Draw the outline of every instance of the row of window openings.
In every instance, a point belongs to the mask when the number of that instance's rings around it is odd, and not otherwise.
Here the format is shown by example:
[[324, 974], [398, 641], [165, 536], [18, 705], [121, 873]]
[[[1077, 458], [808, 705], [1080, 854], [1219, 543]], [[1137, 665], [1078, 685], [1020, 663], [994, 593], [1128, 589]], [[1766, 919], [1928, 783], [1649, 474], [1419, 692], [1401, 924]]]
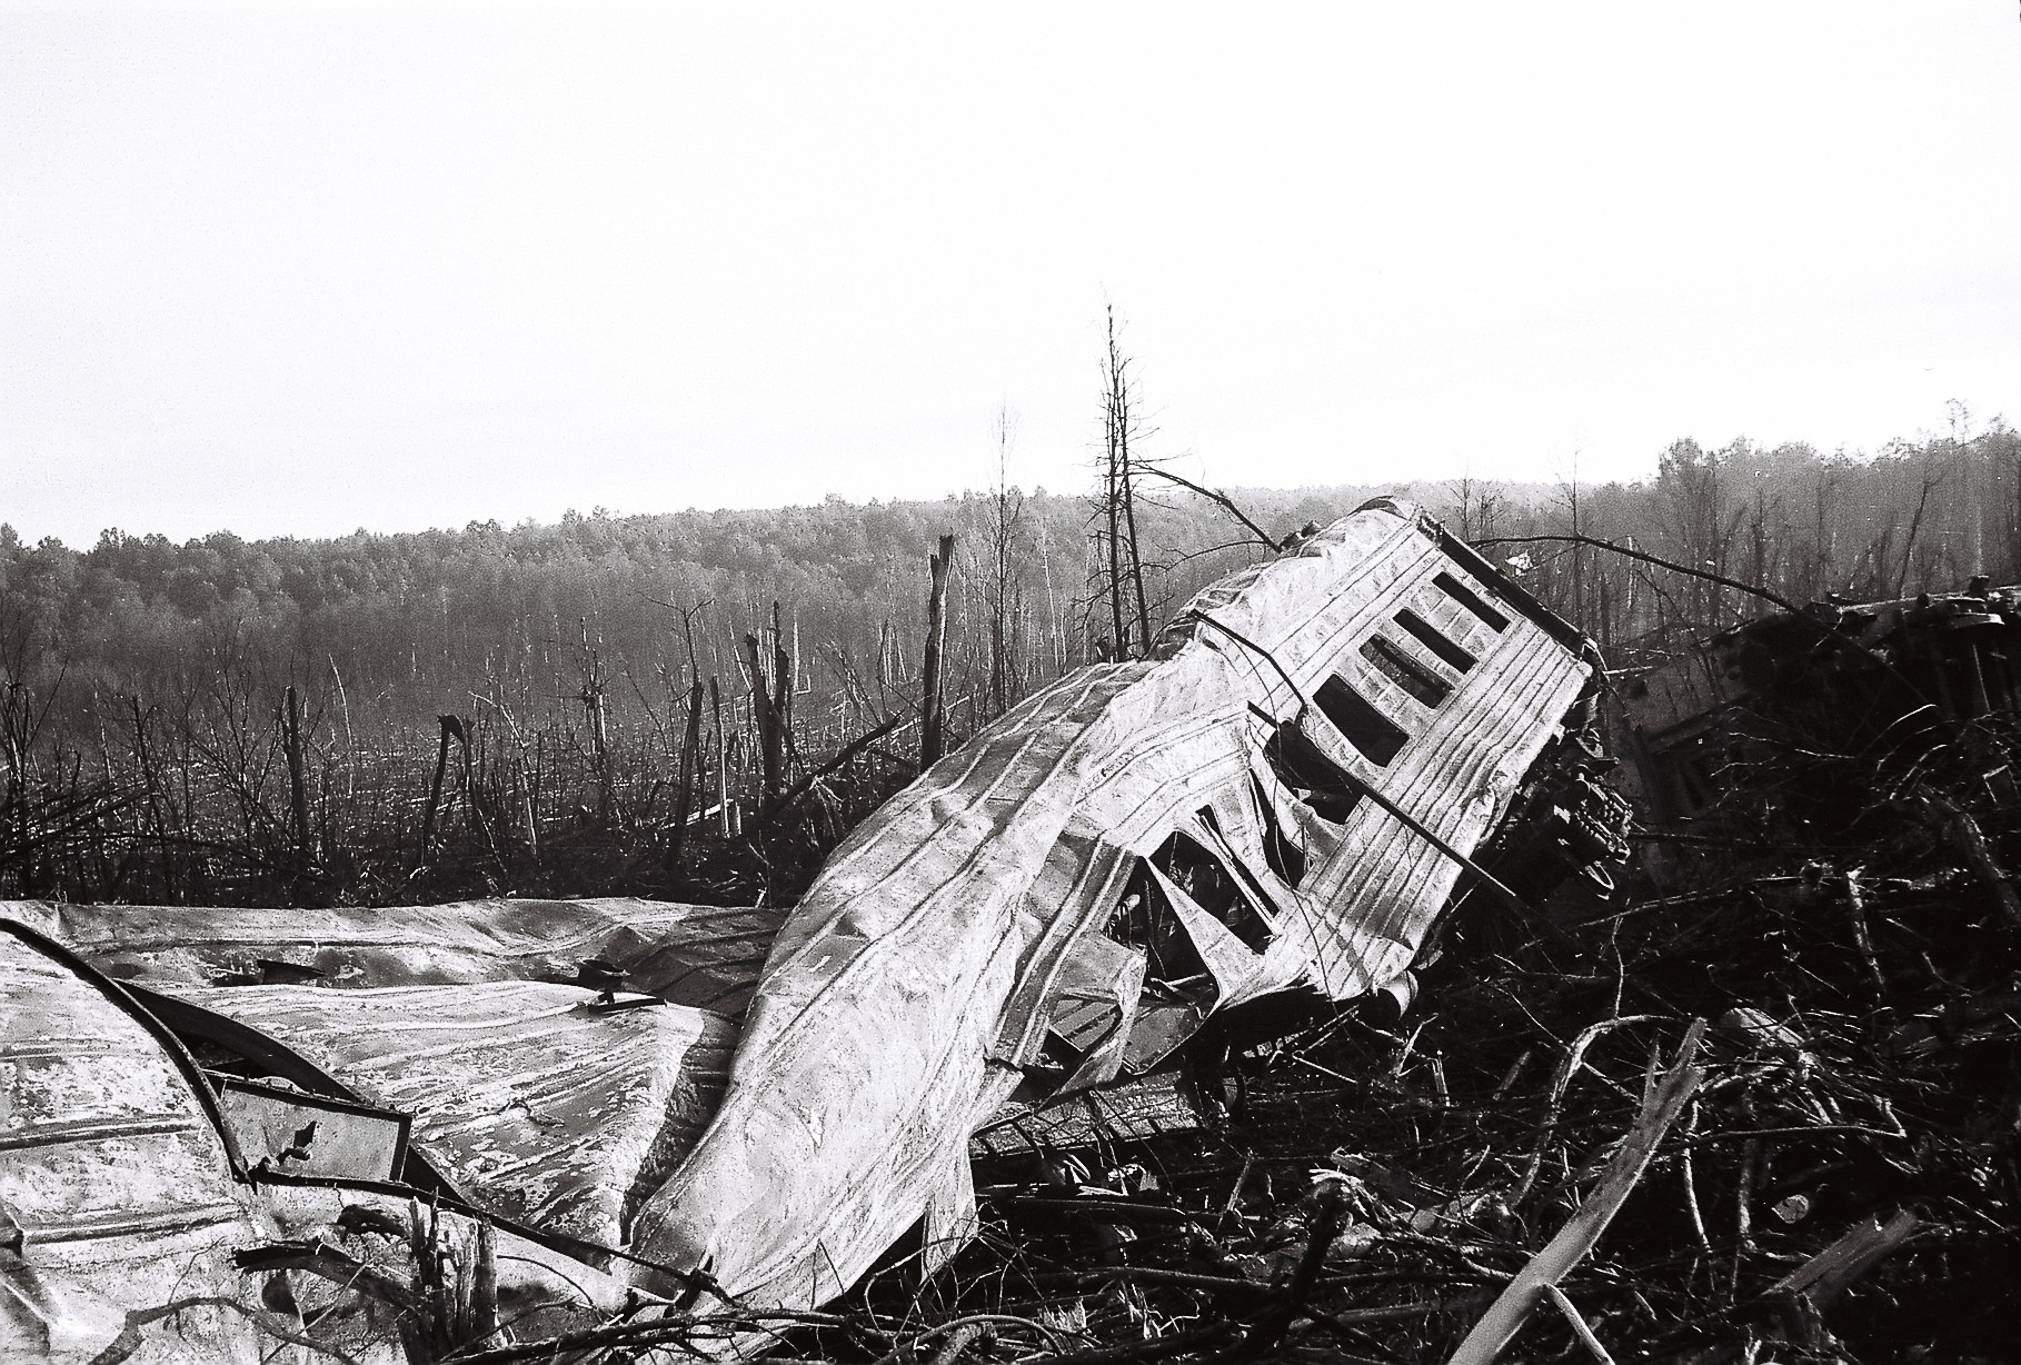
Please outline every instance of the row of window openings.
[[[1254, 952], [1263, 951], [1273, 932], [1259, 909], [1273, 900], [1240, 859], [1230, 868], [1187, 832], [1174, 831], [1150, 858], [1137, 863], [1107, 927], [1109, 937], [1146, 953], [1147, 979], [1173, 989], [1210, 981], [1204, 961], [1149, 869], [1153, 868]], [[1278, 779], [1327, 822], [1343, 825], [1362, 795], [1346, 773], [1293, 722], [1280, 722], [1265, 746], [1265, 757]], [[1357, 749], [1378, 765], [1388, 765], [1410, 737], [1336, 674], [1314, 696], [1322, 712]], [[1252, 775], [1251, 788], [1267, 865], [1287, 887], [1299, 888], [1310, 863], [1303, 846], [1285, 833], [1264, 784]], [[1436, 706], [1452, 693], [1452, 686], [1379, 635], [1364, 643], [1363, 655], [1427, 706]], [[1407, 607], [1394, 615], [1399, 626], [1457, 672], [1466, 674], [1478, 660]], [[1508, 619], [1451, 576], [1442, 572], [1433, 580], [1442, 591], [1497, 633], [1507, 628]], [[1213, 808], [1203, 806], [1197, 816], [1209, 834], [1219, 834]]]
[[[1338, 673], [1323, 682], [1313, 698], [1324, 715], [1355, 748], [1377, 766], [1389, 766], [1408, 741], [1409, 734], [1370, 702]], [[1360, 653], [1373, 668], [1429, 709], [1438, 707], [1453, 693], [1453, 685], [1380, 633], [1363, 642]], [[1407, 607], [1394, 615], [1395, 624], [1462, 676], [1475, 666], [1478, 659]], [[1433, 581], [1455, 601], [1496, 632], [1506, 629], [1509, 620], [1448, 574], [1441, 572]]]
[[[1305, 805], [1329, 824], [1343, 825], [1361, 800], [1361, 787], [1294, 722], [1279, 722], [1265, 746], [1265, 756], [1278, 780], [1293, 791]], [[1314, 702], [1336, 730], [1372, 763], [1386, 768], [1400, 752], [1411, 736], [1338, 674], [1329, 677], [1315, 693]], [[1427, 707], [1436, 707], [1451, 695], [1453, 686], [1379, 634], [1364, 642], [1361, 653], [1374, 667]], [[1258, 783], [1254, 792], [1263, 823], [1265, 855], [1273, 871], [1295, 889], [1301, 882], [1307, 862], [1303, 850], [1283, 834], [1267, 795]], [[1478, 663], [1476, 657], [1407, 607], [1395, 613], [1394, 622], [1435, 656], [1464, 676]], [[1452, 576], [1442, 572], [1432, 581], [1449, 598], [1497, 634], [1507, 629], [1510, 619]]]

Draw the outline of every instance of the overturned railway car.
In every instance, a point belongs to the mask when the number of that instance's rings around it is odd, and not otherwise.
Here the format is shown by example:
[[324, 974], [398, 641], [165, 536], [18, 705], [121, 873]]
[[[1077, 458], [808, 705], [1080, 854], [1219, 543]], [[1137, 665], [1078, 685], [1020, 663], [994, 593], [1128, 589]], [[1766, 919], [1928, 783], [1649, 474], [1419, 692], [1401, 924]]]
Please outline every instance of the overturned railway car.
[[[164, 1030], [218, 1051], [227, 1082], [184, 1069], [191, 1090], [257, 1087], [262, 1066], [305, 1091], [412, 1120], [398, 1182], [434, 1181], [452, 1200], [535, 1234], [544, 1226], [607, 1252], [587, 1260], [652, 1299], [692, 1295], [697, 1270], [746, 1302], [809, 1307], [840, 1293], [915, 1226], [923, 1226], [929, 1264], [964, 1243], [975, 1221], [969, 1145], [977, 1133], [1158, 1068], [1215, 1014], [1266, 1000], [1343, 1001], [1401, 979], [1456, 896], [1480, 887], [1495, 905], [1517, 894], [1479, 863], [1495, 850], [1521, 893], [1621, 856], [1623, 808], [1594, 783], [1593, 701], [1603, 673], [1591, 644], [1427, 517], [1379, 501], [1206, 590], [1175, 619], [1152, 658], [1086, 667], [1027, 698], [862, 823], [777, 924], [709, 921], [728, 912], [627, 903], [549, 903], [564, 932], [533, 907], [257, 914], [255, 934], [233, 929], [232, 912], [21, 905], [11, 913], [132, 982], [125, 1000]], [[26, 1232], [21, 1264], [33, 1270], [50, 1204], [43, 1166], [118, 1158], [68, 1151], [59, 1095], [18, 1093], [0, 1134], [0, 1197]], [[626, 968], [645, 994], [570, 979], [560, 965], [577, 943]], [[269, 964], [234, 986], [214, 982], [249, 957]], [[239, 1162], [241, 1185], [261, 1190], [258, 1161]], [[210, 1292], [245, 1293], [226, 1266]], [[0, 1048], [37, 1046], [10, 1024]]]

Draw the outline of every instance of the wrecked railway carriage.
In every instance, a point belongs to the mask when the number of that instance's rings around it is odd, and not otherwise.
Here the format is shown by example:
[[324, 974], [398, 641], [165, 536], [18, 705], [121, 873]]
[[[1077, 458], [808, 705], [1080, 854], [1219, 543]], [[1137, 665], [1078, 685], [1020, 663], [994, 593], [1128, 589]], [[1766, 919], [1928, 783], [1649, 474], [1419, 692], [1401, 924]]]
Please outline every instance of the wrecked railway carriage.
[[2004, 805], [2013, 803], [2014, 781], [2002, 744], [1993, 741], [2021, 706], [2021, 586], [1994, 587], [1988, 578], [1974, 578], [1963, 591], [1857, 604], [1834, 600], [1757, 618], [1666, 658], [1623, 670], [1609, 696], [1611, 738], [1624, 763], [1618, 785], [1632, 798], [1650, 837], [1643, 850], [1644, 871], [1659, 884], [1675, 882], [1688, 867], [1692, 848], [1780, 853], [1854, 838], [1864, 817], [1922, 775], [1952, 769]]
[[[0, 905], [0, 1231], [0, 1328], [9, 1358], [86, 1358], [122, 1331], [156, 1358], [258, 1359], [276, 1316], [362, 1359], [421, 1358], [413, 1286], [462, 1284], [428, 1330], [474, 1340], [517, 1312], [520, 1337], [605, 1322], [627, 1296], [692, 1298], [701, 1271], [749, 1304], [808, 1307], [836, 1296], [917, 1225], [931, 1266], [973, 1229], [972, 1140], [1074, 1096], [1148, 1074], [1220, 1011], [1340, 1001], [1402, 982], [1444, 911], [1478, 888], [1500, 901], [1621, 855], [1625, 808], [1592, 782], [1598, 658], [1589, 643], [1429, 519], [1381, 501], [1206, 590], [1179, 616], [1152, 659], [1088, 666], [1031, 696], [922, 776], [849, 836], [796, 907], [782, 912], [629, 902], [494, 902], [399, 910], [227, 910]], [[442, 1212], [411, 1214], [416, 1193]]]

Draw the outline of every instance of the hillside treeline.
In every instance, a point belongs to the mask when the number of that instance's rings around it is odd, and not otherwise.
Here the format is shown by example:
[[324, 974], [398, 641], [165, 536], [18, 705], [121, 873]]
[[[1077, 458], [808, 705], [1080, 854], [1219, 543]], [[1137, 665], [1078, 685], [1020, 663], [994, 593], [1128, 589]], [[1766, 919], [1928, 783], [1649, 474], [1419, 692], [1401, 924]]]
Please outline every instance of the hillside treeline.
[[[978, 650], [991, 595], [1004, 595], [1018, 651], [1017, 677], [1076, 663], [1106, 648], [1090, 603], [1089, 507], [1082, 498], [1008, 492], [1009, 592], [990, 580], [998, 496], [972, 493], [942, 501], [623, 516], [569, 513], [555, 524], [474, 522], [459, 530], [249, 541], [223, 531], [185, 542], [113, 529], [82, 552], [49, 540], [31, 546], [0, 526], [0, 588], [7, 676], [45, 691], [61, 686], [73, 722], [127, 695], [161, 699], [217, 667], [252, 667], [267, 679], [319, 688], [340, 678], [353, 708], [389, 703], [423, 715], [468, 709], [471, 693], [574, 703], [591, 651], [613, 680], [611, 707], [637, 710], [636, 689], [663, 694], [663, 673], [686, 683], [689, 628], [703, 674], [739, 679], [739, 638], [770, 623], [772, 602], [781, 602], [790, 650], [797, 635], [802, 685], [832, 690], [850, 673], [873, 691], [917, 672], [929, 551], [942, 532], [958, 536], [949, 607], [950, 690], [959, 695], [985, 665]], [[1147, 535], [1161, 546], [1161, 597], [1188, 590], [1241, 561], [1240, 551], [1214, 548], [1242, 535], [1217, 512], [1178, 491], [1146, 509]], [[1372, 490], [1332, 489], [1305, 494], [1259, 494], [1252, 501], [1284, 529], [1340, 515]]]
[[[868, 681], [910, 669], [920, 638], [927, 552], [944, 531], [959, 538], [950, 603], [950, 646], [968, 672], [986, 670], [985, 623], [1009, 616], [1018, 679], [1100, 655], [1107, 646], [1094, 518], [1084, 497], [988, 491], [928, 502], [621, 516], [567, 514], [558, 522], [309, 540], [244, 540], [224, 531], [186, 542], [108, 529], [88, 551], [23, 540], [0, 525], [0, 645], [8, 684], [65, 689], [75, 700], [164, 693], [196, 665], [241, 658], [309, 682], [340, 674], [355, 706], [372, 698], [455, 711], [473, 689], [573, 696], [586, 636], [608, 662], [645, 679], [688, 666], [682, 612], [690, 611], [702, 670], [733, 674], [736, 636], [766, 620], [778, 600], [800, 642], [802, 686], [841, 686], [847, 668]], [[1683, 440], [1664, 453], [1656, 477], [1635, 483], [1505, 485], [1488, 477], [1436, 483], [1236, 493], [1235, 500], [1273, 535], [1339, 516], [1375, 492], [1410, 496], [1468, 540], [1578, 531], [1757, 583], [1793, 599], [1890, 597], [1915, 586], [1953, 586], [1974, 572], [2021, 575], [2021, 437], [2001, 425], [1976, 437], [1895, 446], [1870, 459], [1738, 442], [1714, 450]], [[1513, 553], [1545, 600], [1616, 643], [1673, 622], [1708, 628], [1749, 607], [1729, 593], [1671, 582], [1593, 551], [1537, 546]], [[1166, 605], [1262, 549], [1218, 508], [1175, 486], [1146, 480], [1144, 521], [1156, 594]]]
[[[343, 687], [352, 708], [394, 707], [423, 715], [468, 710], [473, 694], [545, 704], [574, 702], [592, 665], [610, 674], [612, 708], [637, 709], [689, 675], [689, 632], [701, 674], [740, 680], [739, 637], [768, 623], [775, 600], [798, 658], [798, 687], [828, 694], [893, 691], [918, 668], [928, 552], [942, 532], [958, 536], [949, 604], [950, 694], [989, 687], [993, 655], [1002, 655], [1000, 693], [1110, 651], [1097, 520], [1085, 498], [994, 489], [933, 502], [814, 505], [757, 511], [566, 515], [556, 524], [474, 522], [459, 530], [248, 541], [225, 530], [188, 542], [109, 529], [86, 551], [0, 532], [0, 670], [55, 703], [50, 718], [83, 724], [123, 696], [157, 700], [188, 690], [207, 669], [248, 668], [266, 680]], [[1869, 459], [1795, 446], [1674, 444], [1647, 482], [1508, 486], [1491, 479], [1235, 494], [1235, 500], [1273, 535], [1339, 516], [1375, 493], [1411, 497], [1469, 541], [1577, 531], [1762, 586], [1798, 602], [1838, 593], [1860, 600], [1960, 585], [1973, 573], [2021, 577], [2021, 436], [2001, 424], [1976, 436], [1897, 445]], [[1761, 607], [1746, 597], [1573, 545], [1498, 546], [1543, 598], [1613, 646], [1664, 627], [1716, 628]], [[1177, 487], [1147, 479], [1139, 496], [1152, 590], [1164, 609], [1264, 549], [1217, 506]]]

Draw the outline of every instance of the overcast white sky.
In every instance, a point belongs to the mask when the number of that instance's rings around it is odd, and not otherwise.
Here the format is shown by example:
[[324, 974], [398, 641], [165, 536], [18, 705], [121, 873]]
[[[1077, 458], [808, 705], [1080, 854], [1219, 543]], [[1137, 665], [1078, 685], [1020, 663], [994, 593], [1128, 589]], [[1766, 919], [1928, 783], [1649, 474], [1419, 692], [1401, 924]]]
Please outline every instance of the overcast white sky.
[[1101, 307], [1116, 303], [1165, 451], [1219, 483], [1287, 485], [1475, 474], [1536, 478], [1639, 476], [1676, 435], [1865, 446], [1944, 426], [1947, 399], [2021, 420], [2021, 17], [2014, 0], [1384, 4], [1311, 6], [730, 6], [642, 11], [471, 8], [47, 9], [0, 3], [0, 521], [88, 546], [100, 530], [312, 535], [560, 514], [934, 495], [989, 481], [991, 412], [1006, 399], [1022, 418], [1013, 479], [1078, 490], [1095, 433]]

